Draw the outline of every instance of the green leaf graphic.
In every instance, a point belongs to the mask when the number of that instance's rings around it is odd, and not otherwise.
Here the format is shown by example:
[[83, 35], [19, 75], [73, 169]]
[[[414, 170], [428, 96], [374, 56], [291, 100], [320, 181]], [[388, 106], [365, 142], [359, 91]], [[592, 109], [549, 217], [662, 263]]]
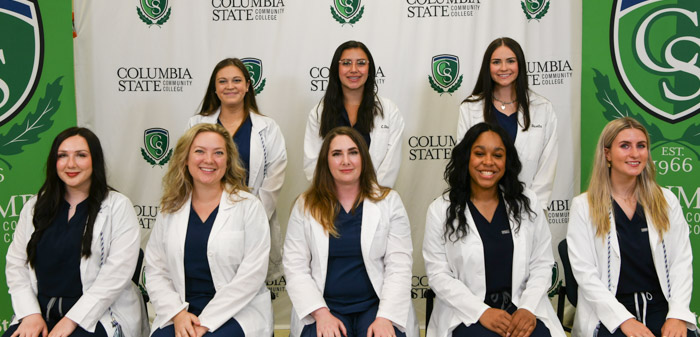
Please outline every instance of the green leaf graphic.
[[700, 124], [694, 124], [689, 127], [685, 131], [682, 137], [682, 139], [691, 144], [696, 146], [700, 146]]
[[266, 79], [263, 79], [258, 88], [255, 89], [255, 93], [256, 95], [260, 94], [260, 93], [264, 88], [266, 83]]
[[141, 153], [143, 158], [150, 164], [154, 166], [157, 165], [156, 161], [155, 161], [149, 156], [148, 155], [145, 149], [141, 148]]
[[431, 76], [429, 76], [429, 82], [431, 86], [431, 88], [442, 95], [445, 91], [439, 86], [436, 84]]
[[541, 12], [536, 15], [535, 19], [538, 20], [542, 18], [543, 16], [547, 14], [550, 4], [550, 3], [548, 0], [544, 8]]
[[162, 166], [167, 163], [170, 159], [173, 153], [173, 149], [171, 148], [167, 154], [162, 160], [157, 163], [157, 165]]
[[345, 22], [343, 18], [337, 13], [333, 7], [334, 6], [330, 6], [331, 13], [334, 19], [338, 22], [342, 24], [348, 23], [346, 22]]
[[354, 24], [360, 20], [363, 14], [364, 10], [364, 6], [363, 5], [357, 15], [352, 18], [347, 22], [350, 24]]
[[526, 7], [525, 3], [521, 0], [521, 5], [522, 9], [525, 14], [527, 19], [529, 20], [533, 19], [532, 18], [528, 12], [526, 8]]
[[166, 22], [167, 22], [171, 13], [171, 9], [173, 8], [168, 8], [168, 10], [164, 16], [155, 23], [156, 24], [159, 26], [160, 26]]
[[22, 123], [13, 125], [5, 135], [0, 135], [0, 155], [8, 156], [21, 153], [24, 145], [32, 144], [40, 140], [40, 134], [50, 129], [53, 124], [51, 118], [59, 108], [61, 103], [59, 99], [63, 88], [60, 83], [62, 76], [57, 78], [54, 82], [47, 84], [44, 96], [40, 98], [37, 104], [36, 111], [30, 112]]
[[451, 94], [452, 93], [454, 92], [461, 86], [463, 78], [463, 75], [460, 75], [460, 76], [455, 84], [446, 91]]
[[145, 23], [150, 26], [151, 25], [154, 23], [147, 17], [143, 13], [140, 9], [141, 8], [136, 7], [139, 18]]

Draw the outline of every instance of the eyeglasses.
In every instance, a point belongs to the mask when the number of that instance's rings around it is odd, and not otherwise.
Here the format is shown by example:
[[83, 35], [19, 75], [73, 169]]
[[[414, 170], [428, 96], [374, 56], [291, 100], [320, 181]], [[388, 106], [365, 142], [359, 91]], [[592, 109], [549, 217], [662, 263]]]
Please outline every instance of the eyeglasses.
[[343, 59], [339, 61], [340, 66], [348, 67], [352, 66], [353, 62], [354, 62], [356, 66], [361, 67], [367, 66], [369, 62], [367, 59], [359, 59], [352, 61], [354, 60], [348, 59]]

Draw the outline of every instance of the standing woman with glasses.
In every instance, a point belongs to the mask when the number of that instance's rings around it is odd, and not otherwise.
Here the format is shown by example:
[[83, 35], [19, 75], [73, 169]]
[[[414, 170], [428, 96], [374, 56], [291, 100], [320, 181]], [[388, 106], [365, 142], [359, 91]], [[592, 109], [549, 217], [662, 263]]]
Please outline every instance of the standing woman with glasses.
[[361, 41], [347, 41], [339, 46], [334, 53], [330, 67], [328, 86], [322, 101], [310, 112], [306, 127], [304, 142], [304, 170], [307, 180], [312, 181], [318, 157], [324, 137], [334, 128], [340, 126], [352, 127], [360, 133], [369, 147], [369, 151], [374, 167], [379, 185], [389, 187], [393, 187], [397, 178], [401, 162], [401, 140], [404, 128], [403, 118], [395, 104], [391, 101], [377, 95], [376, 66], [369, 50]]
[[99, 138], [87, 128], [72, 127], [58, 134], [54, 140], [47, 159], [45, 180], [37, 195], [28, 200], [21, 212], [6, 258], [6, 278], [14, 312], [13, 321], [2, 337], [8, 337], [123, 336], [146, 336], [148, 328], [148, 320], [140, 292], [131, 280], [139, 257], [140, 229], [132, 203], [123, 195], [110, 188], [107, 183], [104, 158]]
[[508, 132], [509, 142], [513, 143], [523, 164], [519, 177], [526, 187], [534, 191], [540, 203], [539, 207], [546, 210], [549, 203], [554, 183], [558, 152], [557, 139], [557, 119], [551, 103], [545, 98], [528, 89], [526, 62], [522, 48], [515, 40], [505, 37], [494, 40], [488, 47], [484, 54], [477, 82], [471, 95], [464, 100], [460, 107], [457, 135], [459, 141], [470, 127], [481, 122], [500, 125]]
[[593, 167], [588, 191], [573, 199], [568, 228], [567, 241], [572, 270], [578, 284], [578, 302], [572, 333], [573, 337], [604, 336], [633, 337], [682, 337], [693, 336], [697, 334], [696, 318], [689, 308], [693, 286], [692, 255], [689, 237], [689, 229], [679, 201], [672, 192], [659, 186], [655, 180], [655, 170], [649, 149], [650, 145], [649, 134], [640, 123], [628, 116], [609, 122], [602, 131], [596, 147]]
[[246, 172], [245, 183], [253, 194], [261, 200], [269, 222], [271, 238], [271, 246], [267, 280], [274, 280], [282, 275], [281, 257], [282, 251], [282, 240], [276, 211], [277, 201], [284, 181], [287, 159], [284, 137], [277, 123], [271, 118], [261, 114], [257, 105], [251, 75], [241, 60], [236, 58], [228, 58], [219, 62], [213, 70], [198, 114], [189, 119], [188, 128], [200, 123], [218, 124], [223, 126], [233, 138], [238, 151], [239, 158]]

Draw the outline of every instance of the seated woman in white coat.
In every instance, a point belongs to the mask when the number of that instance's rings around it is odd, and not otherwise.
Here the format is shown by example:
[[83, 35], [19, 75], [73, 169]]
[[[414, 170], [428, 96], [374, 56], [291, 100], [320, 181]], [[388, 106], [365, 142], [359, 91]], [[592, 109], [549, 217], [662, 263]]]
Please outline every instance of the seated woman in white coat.
[[628, 116], [609, 122], [603, 130], [596, 146], [593, 168], [588, 191], [573, 199], [567, 233], [568, 250], [573, 273], [578, 283], [578, 302], [572, 333], [574, 337], [598, 336], [641, 337], [679, 337], [694, 336], [697, 331], [696, 318], [689, 308], [693, 284], [692, 259], [688, 225], [678, 200], [672, 192], [659, 186], [655, 181], [655, 169], [649, 149], [651, 145], [648, 133], [640, 123]]
[[249, 336], [271, 336], [273, 321], [270, 294], [265, 285], [270, 241], [267, 217], [260, 201], [248, 192], [244, 183], [245, 171], [239, 164], [237, 152], [229, 133], [218, 124], [199, 124], [188, 130], [179, 140], [163, 182], [164, 192], [161, 201], [161, 208], [147, 246], [146, 255], [146, 284], [156, 315], [152, 328], [154, 337]]
[[490, 43], [484, 54], [477, 82], [470, 96], [465, 99], [460, 106], [457, 135], [458, 141], [462, 139], [469, 128], [478, 123], [485, 122], [502, 126], [508, 133], [508, 142], [514, 143], [523, 167], [518, 177], [524, 184], [536, 194], [539, 201], [539, 208], [546, 210], [552, 193], [558, 156], [557, 135], [557, 119], [551, 103], [547, 99], [528, 89], [527, 67], [524, 53], [520, 45], [511, 38], [504, 37], [496, 39]]
[[261, 200], [269, 222], [271, 241], [270, 259], [268, 267], [268, 281], [282, 276], [282, 239], [276, 211], [278, 197], [284, 182], [287, 159], [284, 137], [279, 127], [273, 119], [261, 114], [256, 103], [254, 85], [249, 72], [243, 62], [237, 58], [226, 58], [218, 63], [213, 70], [198, 114], [189, 119], [187, 129], [199, 123], [221, 124], [231, 134], [238, 151], [238, 156], [246, 172], [245, 182], [251, 193]]
[[426, 334], [432, 337], [464, 336], [565, 337], [564, 332], [548, 299], [547, 291], [551, 283], [551, 275], [554, 262], [551, 246], [551, 236], [546, 219], [537, 202], [537, 197], [518, 180], [521, 164], [513, 144], [507, 141], [507, 131], [496, 125], [480, 123], [471, 128], [453, 151], [444, 175], [448, 185], [444, 195], [436, 199], [427, 211], [423, 253], [430, 286], [436, 294], [436, 301]]
[[2, 337], [71, 336], [146, 336], [148, 323], [140, 293], [131, 278], [136, 268], [139, 253], [140, 229], [132, 204], [126, 197], [110, 188], [107, 183], [104, 158], [99, 140], [93, 132], [84, 128], [72, 127], [58, 134], [54, 140], [48, 155], [45, 180], [37, 195], [24, 205], [6, 256], [6, 278], [14, 312], [13, 321]]
[[304, 155], [303, 162], [306, 179], [312, 180], [323, 140], [332, 129], [341, 126], [351, 127], [360, 132], [369, 148], [369, 152], [378, 182], [382, 186], [393, 187], [397, 178], [401, 162], [401, 150], [404, 121], [397, 106], [390, 100], [377, 95], [376, 66], [370, 51], [361, 41], [347, 41], [337, 48], [331, 60], [327, 89], [320, 103], [309, 112], [304, 139]]
[[292, 302], [291, 337], [308, 336], [329, 337], [334, 336], [361, 337], [418, 336], [418, 327], [411, 301], [412, 247], [409, 220], [399, 195], [390, 189], [378, 185], [366, 144], [361, 134], [349, 127], [340, 127], [330, 131], [323, 142], [311, 187], [298, 198], [290, 216], [284, 248], [284, 265], [288, 293]]

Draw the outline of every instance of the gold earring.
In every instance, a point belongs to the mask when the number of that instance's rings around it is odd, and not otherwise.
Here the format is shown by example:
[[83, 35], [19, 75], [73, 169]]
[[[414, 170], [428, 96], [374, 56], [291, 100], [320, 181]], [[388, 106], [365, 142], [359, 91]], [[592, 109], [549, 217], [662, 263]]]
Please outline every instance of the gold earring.
[[611, 166], [611, 164], [608, 160], [607, 165], [607, 167], [610, 168]]

